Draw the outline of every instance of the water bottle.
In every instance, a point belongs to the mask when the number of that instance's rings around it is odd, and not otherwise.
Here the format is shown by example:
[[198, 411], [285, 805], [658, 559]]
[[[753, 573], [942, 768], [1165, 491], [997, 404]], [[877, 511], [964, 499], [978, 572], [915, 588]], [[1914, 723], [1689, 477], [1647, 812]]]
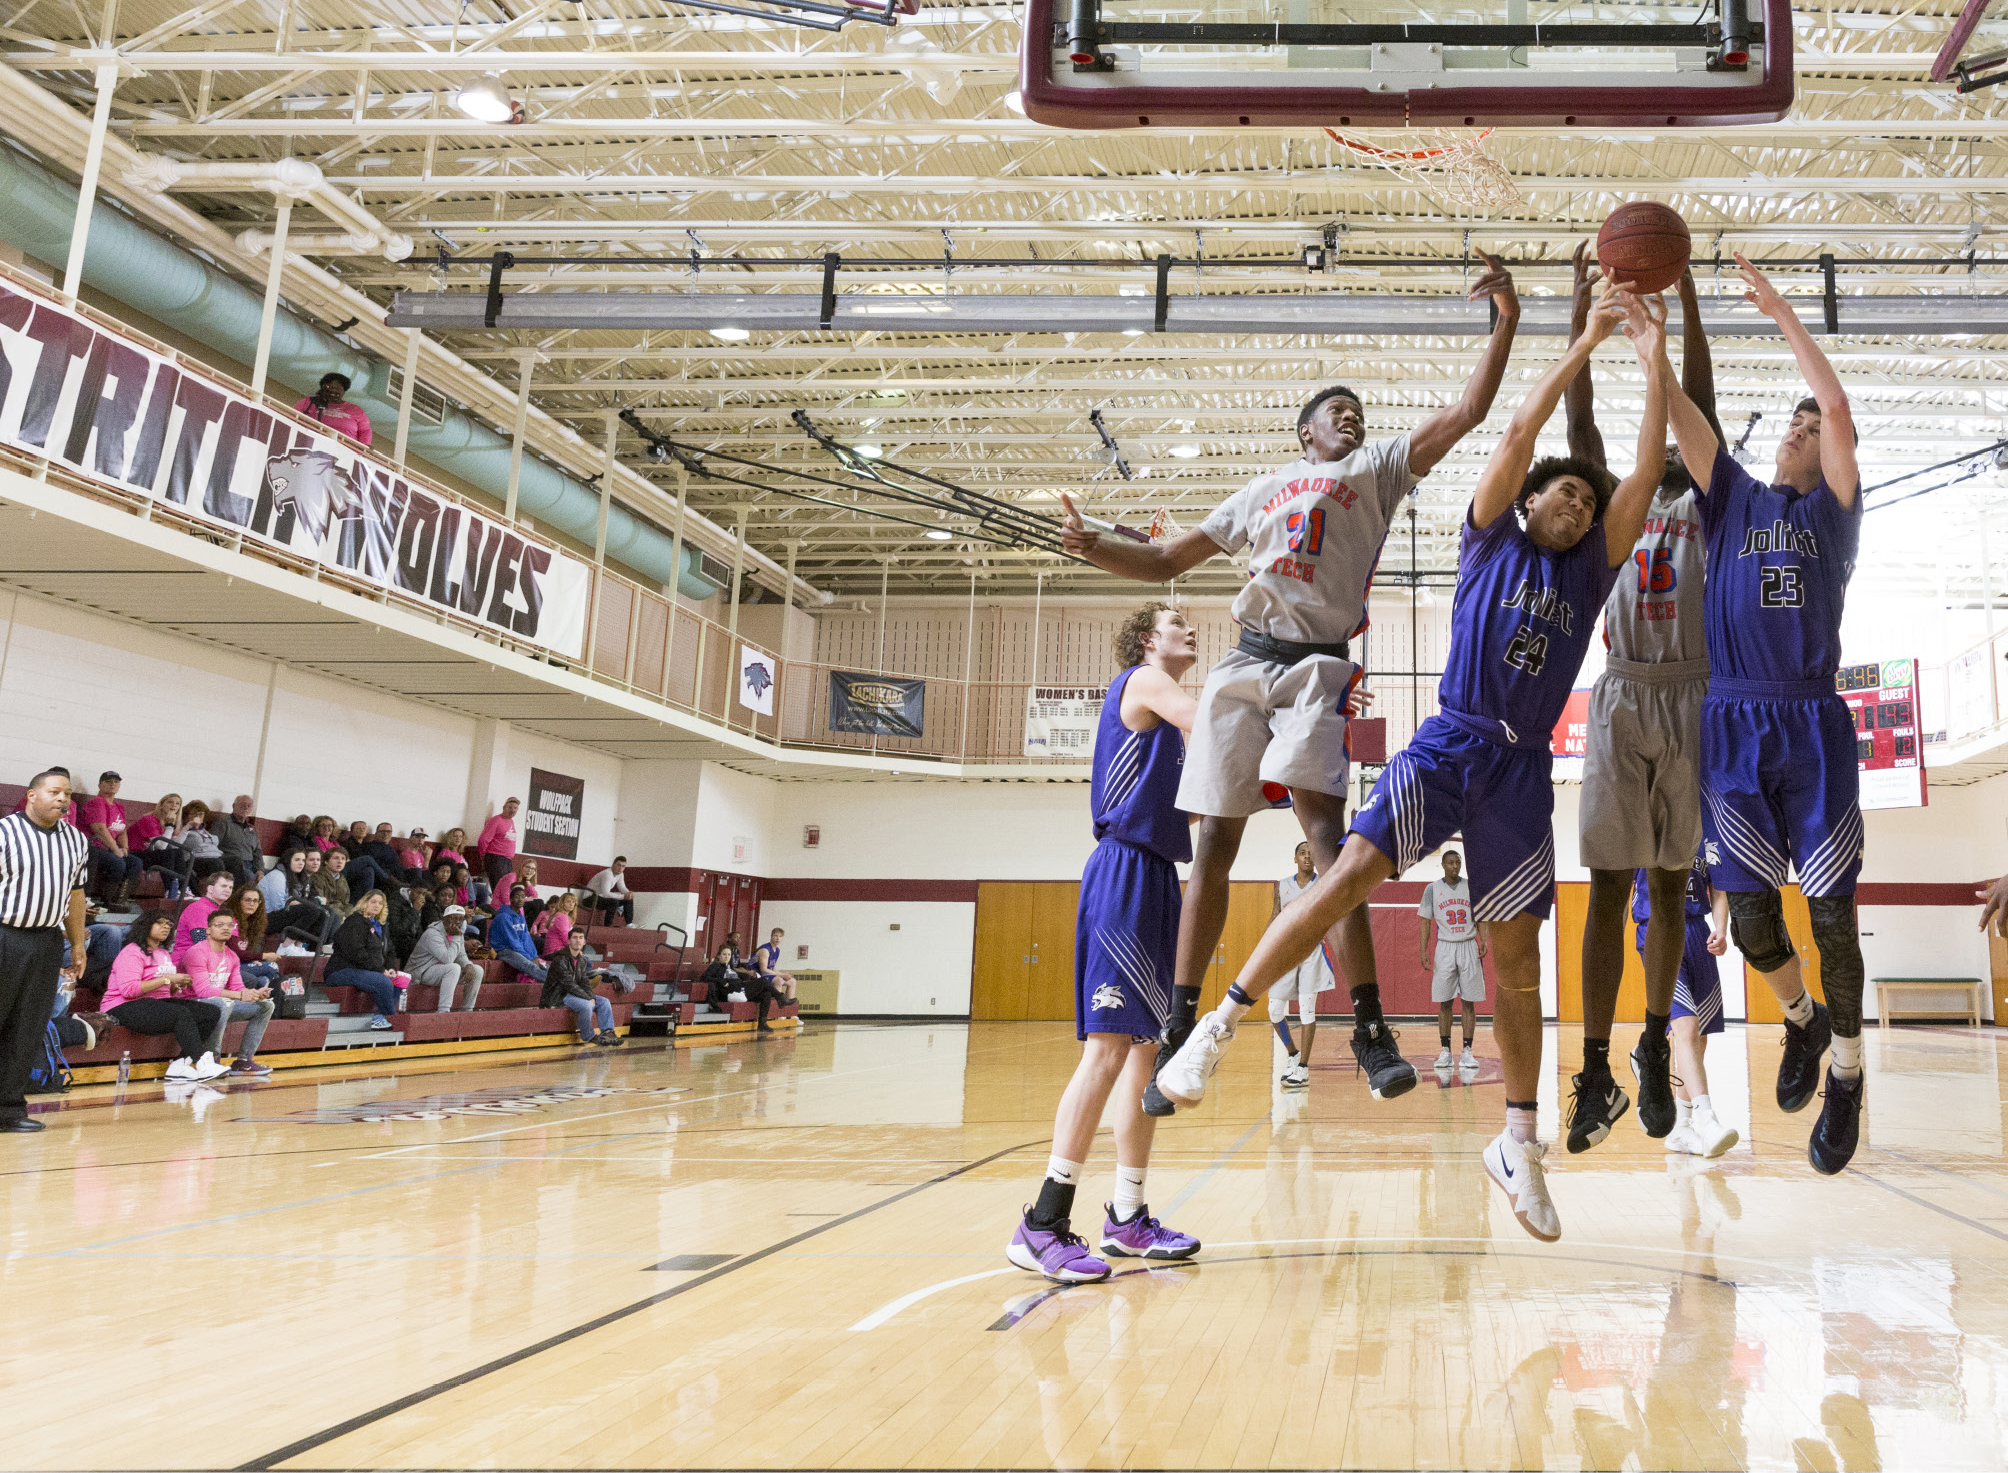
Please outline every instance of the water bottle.
[[116, 1082], [118, 1087], [122, 1089], [128, 1084], [131, 1070], [131, 1056], [129, 1050], [123, 1052], [117, 1068]]

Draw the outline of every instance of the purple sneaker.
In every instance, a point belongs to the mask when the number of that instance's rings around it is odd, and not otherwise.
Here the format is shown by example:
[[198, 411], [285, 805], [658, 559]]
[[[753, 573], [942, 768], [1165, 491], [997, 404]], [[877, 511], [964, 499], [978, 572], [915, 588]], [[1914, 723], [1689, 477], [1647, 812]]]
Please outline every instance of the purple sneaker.
[[1105, 1219], [1100, 1242], [1101, 1251], [1111, 1255], [1163, 1260], [1183, 1260], [1194, 1256], [1202, 1246], [1197, 1238], [1165, 1227], [1143, 1207], [1128, 1223], [1118, 1223], [1113, 1215], [1112, 1205], [1105, 1205]]
[[1005, 1255], [1013, 1265], [1063, 1284], [1102, 1281], [1112, 1273], [1110, 1265], [1092, 1254], [1084, 1240], [1070, 1231], [1070, 1223], [1063, 1219], [1051, 1230], [1035, 1228], [1022, 1217]]

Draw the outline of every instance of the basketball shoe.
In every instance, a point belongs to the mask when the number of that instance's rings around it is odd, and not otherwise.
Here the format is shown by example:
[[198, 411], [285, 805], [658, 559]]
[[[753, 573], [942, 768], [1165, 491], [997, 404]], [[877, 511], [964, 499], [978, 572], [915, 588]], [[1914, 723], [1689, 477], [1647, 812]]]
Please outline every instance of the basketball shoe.
[[1849, 1164], [1858, 1146], [1860, 1121], [1866, 1094], [1866, 1073], [1849, 1082], [1841, 1081], [1830, 1068], [1826, 1077], [1825, 1102], [1809, 1141], [1809, 1159], [1816, 1170], [1829, 1175], [1837, 1174]]
[[1671, 1058], [1670, 1041], [1663, 1033], [1643, 1032], [1630, 1057], [1639, 1086], [1638, 1108], [1640, 1123], [1649, 1137], [1662, 1140], [1675, 1126], [1677, 1114], [1671, 1079]]
[[1482, 1157], [1488, 1173], [1508, 1198], [1517, 1221], [1531, 1235], [1544, 1242], [1554, 1242], [1560, 1238], [1559, 1217], [1546, 1188], [1543, 1163], [1546, 1147], [1538, 1142], [1519, 1142], [1505, 1129], [1486, 1148]]
[[1417, 1080], [1417, 1071], [1398, 1051], [1395, 1041], [1398, 1036], [1378, 1016], [1356, 1026], [1350, 1044], [1361, 1072], [1366, 1078], [1372, 1095], [1379, 1100], [1395, 1098], [1413, 1089]]
[[1037, 1228], [1021, 1215], [1021, 1221], [1007, 1248], [1006, 1255], [1009, 1262], [1022, 1269], [1043, 1275], [1052, 1281], [1065, 1284], [1101, 1281], [1109, 1277], [1113, 1269], [1107, 1262], [1094, 1256], [1083, 1239], [1071, 1231], [1070, 1220], [1060, 1219], [1049, 1228]]
[[1159, 1073], [1156, 1083], [1163, 1096], [1176, 1107], [1188, 1108], [1201, 1102], [1204, 1097], [1206, 1082], [1217, 1066], [1226, 1042], [1234, 1036], [1234, 1029], [1215, 1013], [1210, 1013], [1198, 1020], [1189, 1036]]
[[1153, 1067], [1153, 1077], [1143, 1093], [1140, 1105], [1144, 1113], [1155, 1118], [1167, 1117], [1174, 1113], [1175, 1107], [1158, 1088], [1157, 1077], [1190, 1035], [1196, 1023], [1176, 1018], [1167, 1023], [1160, 1038]]
[[1194, 1237], [1165, 1227], [1142, 1206], [1128, 1222], [1119, 1222], [1114, 1216], [1112, 1204], [1105, 1204], [1105, 1218], [1099, 1245], [1102, 1252], [1114, 1257], [1134, 1257], [1149, 1260], [1181, 1260], [1190, 1258], [1200, 1250], [1201, 1242]]
[[1606, 1068], [1600, 1068], [1595, 1072], [1576, 1073], [1573, 1077], [1573, 1091], [1566, 1144], [1569, 1154], [1579, 1154], [1603, 1142], [1608, 1136], [1612, 1127], [1630, 1108], [1630, 1099]]
[[1776, 1096], [1780, 1109], [1788, 1113], [1797, 1112], [1812, 1100], [1818, 1084], [1822, 1057], [1829, 1047], [1832, 1035], [1828, 1010], [1815, 1000], [1812, 1020], [1803, 1027], [1786, 1020], [1782, 1055], [1777, 1077]]

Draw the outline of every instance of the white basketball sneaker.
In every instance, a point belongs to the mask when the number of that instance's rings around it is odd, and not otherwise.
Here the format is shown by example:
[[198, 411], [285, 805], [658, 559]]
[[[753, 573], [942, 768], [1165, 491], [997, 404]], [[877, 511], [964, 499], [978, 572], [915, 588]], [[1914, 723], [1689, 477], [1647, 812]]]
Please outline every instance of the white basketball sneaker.
[[1697, 1139], [1690, 1122], [1691, 1117], [1677, 1120], [1675, 1126], [1663, 1140], [1664, 1149], [1670, 1154], [1699, 1154]]
[[1689, 1148], [1693, 1153], [1711, 1159], [1718, 1157], [1735, 1145], [1741, 1139], [1738, 1131], [1723, 1124], [1716, 1118], [1710, 1104], [1693, 1112], [1688, 1127], [1692, 1142]]
[[1304, 1089], [1308, 1087], [1309, 1078], [1307, 1066], [1299, 1060], [1293, 1063], [1281, 1073], [1280, 1082], [1284, 1089]]
[[1484, 1149], [1484, 1165], [1494, 1181], [1507, 1195], [1516, 1219], [1529, 1234], [1545, 1242], [1556, 1242], [1560, 1236], [1559, 1218], [1546, 1188], [1543, 1165], [1546, 1147], [1539, 1142], [1523, 1143], [1514, 1139], [1509, 1130], [1504, 1130]]
[[1470, 1071], [1479, 1067], [1479, 1061], [1470, 1046], [1466, 1045], [1463, 1050], [1459, 1066]]
[[1439, 1071], [1448, 1071], [1452, 1069], [1454, 1060], [1450, 1048], [1446, 1045], [1441, 1050], [1435, 1062], [1434, 1068]]
[[1206, 1082], [1217, 1066], [1226, 1042], [1233, 1037], [1234, 1030], [1215, 1013], [1209, 1013], [1197, 1022], [1187, 1039], [1158, 1073], [1155, 1081], [1160, 1092], [1176, 1106], [1187, 1108], [1197, 1105], [1204, 1097]]

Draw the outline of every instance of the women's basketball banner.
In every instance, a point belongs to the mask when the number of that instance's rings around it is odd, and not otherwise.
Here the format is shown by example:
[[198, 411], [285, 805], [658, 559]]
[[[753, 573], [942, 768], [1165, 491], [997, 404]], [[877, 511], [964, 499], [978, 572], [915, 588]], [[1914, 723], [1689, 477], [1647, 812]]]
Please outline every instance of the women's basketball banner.
[[577, 659], [583, 650], [591, 583], [589, 565], [435, 493], [353, 443], [274, 413], [226, 383], [109, 330], [53, 301], [11, 284], [0, 284], [0, 442], [50, 458], [83, 478], [149, 497], [304, 558], [471, 619], [508, 636]]
[[583, 811], [583, 779], [531, 768], [526, 808], [519, 819], [523, 836], [521, 848], [525, 854], [569, 860], [577, 858]]
[[1840, 668], [1835, 687], [1850, 710], [1856, 728], [1861, 808], [1865, 810], [1927, 806], [1928, 796], [1922, 750], [1916, 664], [1913, 659], [1894, 659]]
[[1091, 757], [1106, 687], [1046, 687], [1028, 689], [1023, 754], [1028, 757], [1064, 757], [1082, 759]]
[[918, 738], [924, 733], [925, 681], [834, 670], [830, 672], [829, 730]]

